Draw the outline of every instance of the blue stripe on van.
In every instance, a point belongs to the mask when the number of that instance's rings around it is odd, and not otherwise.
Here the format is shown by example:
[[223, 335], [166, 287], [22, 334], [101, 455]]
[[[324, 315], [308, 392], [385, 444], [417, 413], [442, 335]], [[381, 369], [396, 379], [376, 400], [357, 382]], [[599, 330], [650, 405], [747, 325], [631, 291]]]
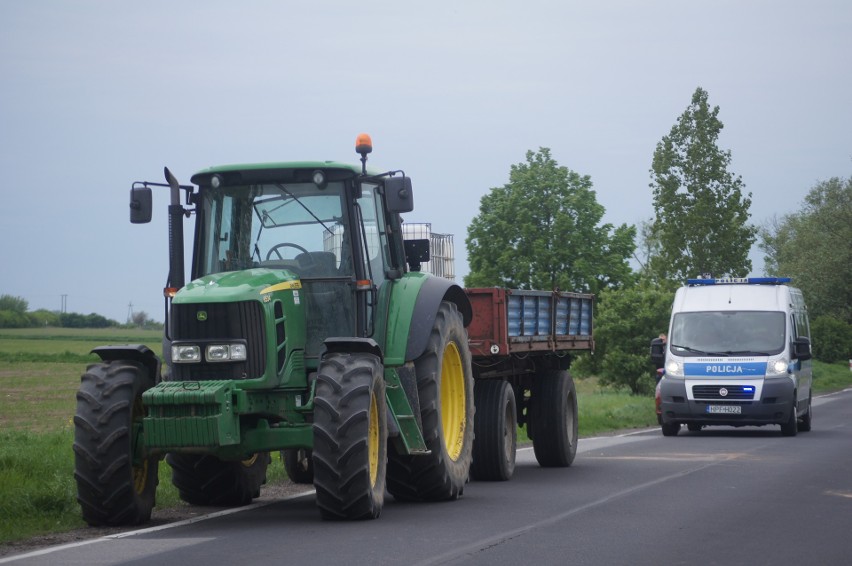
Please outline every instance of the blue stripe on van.
[[703, 377], [726, 376], [764, 376], [766, 369], [766, 362], [733, 362], [722, 361], [718, 362], [692, 363], [684, 363], [684, 375], [693, 377], [698, 376]]

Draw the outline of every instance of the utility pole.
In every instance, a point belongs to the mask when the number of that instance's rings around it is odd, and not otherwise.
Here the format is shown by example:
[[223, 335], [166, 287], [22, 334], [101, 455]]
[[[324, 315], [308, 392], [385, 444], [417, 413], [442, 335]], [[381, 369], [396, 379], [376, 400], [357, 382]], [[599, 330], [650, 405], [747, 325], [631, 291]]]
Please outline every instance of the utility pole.
[[132, 308], [133, 306], [131, 301], [128, 306], [127, 323], [128, 324], [130, 324], [133, 318], [133, 310]]

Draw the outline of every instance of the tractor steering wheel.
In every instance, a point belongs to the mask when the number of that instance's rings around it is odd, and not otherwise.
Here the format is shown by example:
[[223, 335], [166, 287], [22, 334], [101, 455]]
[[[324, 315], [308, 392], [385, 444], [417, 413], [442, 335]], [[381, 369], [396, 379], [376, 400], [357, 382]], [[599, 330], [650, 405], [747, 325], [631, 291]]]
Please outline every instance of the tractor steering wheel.
[[272, 259], [273, 252], [279, 260], [284, 260], [283, 256], [279, 250], [285, 247], [290, 247], [295, 248], [306, 254], [310, 252], [304, 248], [294, 243], [284, 242], [285, 243], [280, 243], [272, 247], [268, 252], [266, 256], [266, 261]]

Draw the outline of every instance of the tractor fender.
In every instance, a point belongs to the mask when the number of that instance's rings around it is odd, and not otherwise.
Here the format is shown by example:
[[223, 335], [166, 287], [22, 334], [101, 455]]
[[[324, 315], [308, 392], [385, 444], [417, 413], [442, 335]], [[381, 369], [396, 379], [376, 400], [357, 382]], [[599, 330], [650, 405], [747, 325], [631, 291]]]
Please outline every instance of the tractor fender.
[[320, 354], [320, 358], [324, 357], [327, 353], [368, 353], [377, 356], [379, 360], [383, 360], [383, 353], [380, 347], [376, 341], [370, 338], [348, 337], [332, 337], [326, 339], [323, 344], [323, 350]]
[[450, 280], [440, 277], [430, 277], [425, 278], [417, 296], [412, 314], [405, 356], [405, 360], [413, 360], [419, 357], [424, 352], [433, 327], [438, 309], [443, 301], [449, 301], [456, 305], [463, 318], [463, 324], [466, 328], [472, 320], [472, 309], [470, 301], [462, 288]]
[[161, 363], [155, 354], [147, 346], [140, 344], [128, 344], [124, 345], [117, 345], [99, 346], [90, 351], [99, 356], [103, 361], [130, 360], [141, 363], [148, 371], [149, 375], [155, 384], [161, 382], [161, 377], [160, 373]]

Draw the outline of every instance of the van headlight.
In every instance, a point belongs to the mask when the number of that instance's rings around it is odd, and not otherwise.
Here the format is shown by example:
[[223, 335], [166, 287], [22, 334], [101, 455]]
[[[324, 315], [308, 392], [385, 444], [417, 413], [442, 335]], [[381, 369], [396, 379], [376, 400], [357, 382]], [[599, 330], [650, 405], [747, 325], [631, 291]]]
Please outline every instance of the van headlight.
[[665, 377], [684, 378], [683, 364], [680, 362], [671, 360], [666, 363], [665, 368]]
[[767, 363], [766, 375], [771, 376], [784, 375], [788, 373], [789, 364], [786, 360], [782, 359], [778, 359]]

